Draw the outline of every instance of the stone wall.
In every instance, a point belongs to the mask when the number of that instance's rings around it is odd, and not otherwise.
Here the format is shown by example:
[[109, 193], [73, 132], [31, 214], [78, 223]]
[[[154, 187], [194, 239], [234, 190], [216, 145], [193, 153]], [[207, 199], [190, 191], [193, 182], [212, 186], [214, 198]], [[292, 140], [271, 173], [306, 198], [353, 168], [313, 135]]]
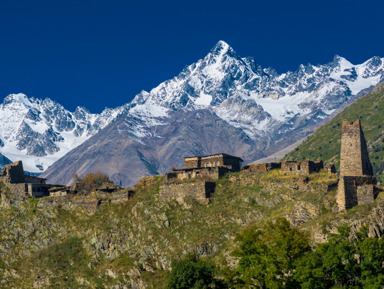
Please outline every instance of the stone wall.
[[373, 176], [372, 166], [370, 162], [365, 138], [359, 120], [355, 121], [356, 122], [343, 121], [342, 126], [341, 144], [340, 163], [340, 174], [339, 185], [336, 200], [340, 211], [341, 210], [345, 210], [360, 204], [372, 203], [376, 197], [375, 192], [376, 179]]
[[373, 174], [372, 166], [370, 162], [368, 152], [364, 135], [359, 120], [355, 121], [356, 122], [343, 121], [342, 126], [341, 146], [340, 161], [340, 176], [358, 176], [367, 175], [372, 176]]
[[277, 169], [281, 168], [281, 163], [264, 163], [260, 164], [254, 164], [246, 165], [241, 168], [242, 171], [257, 172], [265, 172], [269, 171], [273, 169]]
[[6, 183], [6, 185], [13, 194], [19, 197], [25, 197], [26, 195], [27, 188], [25, 183], [18, 183], [16, 184]]
[[133, 197], [135, 193], [133, 190], [124, 190], [126, 191], [122, 191], [110, 193], [107, 192], [97, 191], [92, 192], [92, 196], [99, 199], [103, 202], [107, 201], [114, 204], [126, 202], [127, 201]]
[[159, 197], [160, 200], [165, 201], [175, 200], [180, 203], [184, 203], [187, 199], [193, 199], [203, 204], [209, 204], [209, 198], [213, 195], [215, 187], [215, 183], [211, 182], [207, 182], [203, 181], [203, 182], [184, 183], [178, 184], [165, 184], [160, 186]]
[[96, 198], [87, 196], [76, 196], [72, 198], [71, 197], [71, 201], [74, 206], [80, 207], [86, 210], [87, 212], [92, 213], [96, 212], [99, 207], [100, 203], [100, 200]]
[[370, 184], [368, 185], [357, 186], [357, 196], [358, 204], [366, 204], [371, 203], [375, 200], [376, 196], [375, 191], [375, 186]]
[[322, 161], [312, 162], [314, 161], [287, 161], [281, 163], [281, 169], [282, 173], [289, 174], [307, 174], [316, 173], [320, 171], [320, 170], [324, 168], [323, 163]]
[[193, 157], [187, 157], [184, 159], [185, 163], [185, 168], [200, 168], [201, 166], [201, 157], [197, 156]]
[[214, 155], [202, 156], [187, 157], [183, 160], [185, 160], [185, 168], [189, 169], [193, 168], [214, 167], [225, 167], [229, 169], [234, 172], [240, 171], [241, 161], [242, 161], [240, 158], [233, 156], [225, 154], [218, 154]]
[[338, 189], [336, 200], [339, 210], [344, 210], [349, 209], [360, 204], [365, 204], [371, 202], [375, 199], [375, 189], [376, 179], [371, 176], [340, 176], [339, 180]]
[[166, 182], [172, 182], [191, 179], [217, 180], [229, 172], [230, 170], [224, 167], [206, 167], [206, 168], [184, 169], [177, 170], [173, 170], [172, 173], [169, 173], [165, 174], [166, 180]]
[[5, 181], [5, 182], [14, 184], [21, 183], [25, 183], [25, 179], [22, 161], [18, 161], [11, 164], [8, 164], [3, 167], [0, 173], [1, 178]]
[[135, 187], [138, 186], [145, 188], [157, 183], [158, 182], [155, 176], [150, 176], [146, 177], [142, 177], [139, 182], [135, 185]]

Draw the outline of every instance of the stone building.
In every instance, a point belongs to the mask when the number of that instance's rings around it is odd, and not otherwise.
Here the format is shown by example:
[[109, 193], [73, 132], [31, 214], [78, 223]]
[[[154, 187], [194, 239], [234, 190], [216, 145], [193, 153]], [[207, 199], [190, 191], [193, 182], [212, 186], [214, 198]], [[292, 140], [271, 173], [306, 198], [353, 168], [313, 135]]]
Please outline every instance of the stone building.
[[340, 165], [340, 173], [337, 196], [336, 199], [339, 209], [340, 210], [345, 210], [360, 204], [371, 203], [376, 197], [376, 180], [373, 176], [373, 170], [370, 161], [365, 138], [359, 120], [355, 121], [355, 122], [343, 121], [342, 126], [341, 142]]
[[1, 179], [5, 182], [14, 184], [17, 183], [25, 183], [25, 178], [22, 161], [18, 161], [13, 163], [5, 165], [4, 166], [1, 171], [0, 174]]
[[72, 192], [70, 186], [61, 186], [57, 187], [52, 187], [48, 189], [49, 193], [49, 196], [53, 196], [56, 197], [61, 196], [65, 196], [71, 193]]
[[12, 193], [21, 197], [24, 197], [26, 194], [32, 196], [39, 197], [50, 196], [49, 189], [55, 186], [54, 185], [46, 184], [46, 179], [32, 176], [26, 176], [24, 172], [22, 161], [18, 161], [11, 164], [5, 165], [2, 169], [0, 173], [0, 181], [2, 181], [8, 186]]
[[306, 174], [317, 173], [322, 169], [324, 168], [323, 163], [321, 160], [316, 162], [307, 160], [305, 161], [290, 161], [282, 162], [281, 165], [281, 169], [282, 173], [289, 174]]
[[117, 191], [122, 189], [121, 188], [119, 185], [115, 185], [114, 183], [106, 182], [102, 184], [101, 185], [100, 187], [96, 189], [96, 191], [108, 193], [112, 193]]
[[[166, 183], [160, 186], [159, 196], [160, 200], [166, 201], [171, 200], [175, 200], [179, 202], [183, 202], [187, 199], [193, 199], [203, 204], [209, 204], [209, 198], [213, 195], [215, 188], [215, 183], [209, 181], [213, 180], [217, 180], [230, 172], [240, 172], [242, 159], [237, 157], [222, 153], [213, 155], [201, 156], [185, 157], [185, 169], [172, 169], [172, 172], [165, 174], [166, 179]], [[198, 181], [184, 183], [180, 183], [182, 180], [194, 179]]]
[[172, 169], [172, 172], [165, 175], [167, 182], [190, 179], [206, 179], [217, 180], [225, 175], [229, 172], [236, 172], [240, 171], [242, 159], [241, 158], [222, 153], [218, 154], [203, 156], [185, 157], [185, 169]]
[[242, 159], [241, 158], [222, 153], [218, 154], [203, 156], [184, 157], [185, 165], [186, 169], [194, 168], [217, 167], [224, 167], [228, 169], [232, 172], [240, 171]]
[[241, 170], [243, 171], [256, 172], [267, 172], [273, 169], [280, 169], [281, 167], [281, 163], [279, 162], [274, 162], [272, 163], [253, 164], [251, 164], [242, 166]]

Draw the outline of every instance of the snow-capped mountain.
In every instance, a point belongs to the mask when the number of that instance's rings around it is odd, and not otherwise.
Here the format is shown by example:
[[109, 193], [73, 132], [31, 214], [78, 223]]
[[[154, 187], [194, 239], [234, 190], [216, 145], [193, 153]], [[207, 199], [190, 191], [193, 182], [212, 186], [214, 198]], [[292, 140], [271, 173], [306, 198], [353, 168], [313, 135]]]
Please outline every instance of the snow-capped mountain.
[[374, 57], [360, 65], [354, 65], [340, 56], [336, 56], [332, 62], [324, 65], [316, 66], [309, 64], [305, 66], [301, 65], [297, 71], [279, 74], [271, 68], [263, 68], [256, 64], [252, 57], [242, 58], [224, 41], [219, 41], [206, 57], [187, 67], [176, 77], [161, 84], [149, 92], [142, 92], [133, 100], [132, 104], [157, 106], [172, 109], [187, 108], [185, 109], [208, 108], [213, 109], [218, 116], [235, 126], [244, 129], [247, 134], [253, 138], [264, 135], [282, 134], [287, 130], [294, 130], [298, 119], [304, 117], [312, 123], [324, 118], [329, 115], [343, 103], [351, 97], [363, 90], [374, 86], [383, 80], [384, 74], [384, 61], [378, 57]]
[[300, 65], [297, 71], [280, 74], [270, 68], [261, 68], [251, 57], [241, 58], [225, 41], [219, 41], [206, 57], [187, 67], [177, 76], [160, 84], [149, 92], [144, 91], [137, 95], [131, 103], [127, 105], [125, 114], [100, 132], [55, 163], [45, 174], [51, 181], [68, 183], [75, 172], [81, 175], [91, 171], [101, 170], [107, 173], [116, 181], [128, 185], [134, 184], [140, 176], [167, 172], [171, 166], [181, 167], [184, 156], [222, 152], [233, 154], [241, 157], [247, 162], [274, 152], [311, 133], [311, 129], [342, 106], [369, 90], [384, 79], [384, 59], [374, 57], [359, 65], [354, 65], [337, 55], [332, 62], [324, 65]]
[[8, 95], [0, 106], [0, 153], [12, 161], [23, 160], [24, 168], [31, 172], [41, 172], [45, 170], [55, 161], [99, 131], [116, 118], [121, 113], [125, 110], [125, 106], [114, 109], [106, 109], [100, 114], [91, 114], [85, 108], [79, 107], [74, 112], [70, 112], [62, 106], [54, 101], [47, 99], [42, 100], [33, 98], [29, 98], [25, 95], [20, 93]]

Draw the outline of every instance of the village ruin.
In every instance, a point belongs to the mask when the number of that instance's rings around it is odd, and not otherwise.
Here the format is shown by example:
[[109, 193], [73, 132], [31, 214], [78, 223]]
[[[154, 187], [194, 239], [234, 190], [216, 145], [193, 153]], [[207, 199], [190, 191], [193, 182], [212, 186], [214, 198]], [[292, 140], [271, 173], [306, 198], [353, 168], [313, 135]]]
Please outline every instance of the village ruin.
[[222, 153], [213, 155], [186, 157], [184, 159], [185, 165], [185, 169], [172, 169], [172, 172], [165, 174], [167, 182], [171, 182], [176, 180], [197, 179], [206, 179], [217, 180], [225, 175], [230, 172], [236, 172], [240, 171], [243, 160], [241, 158]]
[[4, 182], [10, 189], [15, 195], [21, 196], [28, 195], [32, 197], [40, 197], [49, 196], [49, 189], [59, 185], [46, 184], [46, 179], [38, 177], [25, 175], [23, 167], [22, 161], [19, 161], [6, 165], [3, 167], [0, 173], [0, 180]]
[[[230, 172], [237, 172], [241, 170], [241, 164], [243, 161], [241, 158], [222, 153], [213, 155], [186, 157], [184, 159], [185, 165], [185, 169], [172, 169], [172, 172], [165, 174], [166, 182], [160, 188], [159, 196], [161, 200], [169, 200], [174, 199], [180, 201], [187, 199], [194, 199], [201, 203], [205, 204], [209, 202], [209, 198], [213, 195], [215, 187], [213, 180], [217, 180], [224, 176]], [[195, 179], [201, 180], [200, 182], [186, 183], [179, 183], [183, 181], [190, 180]]]
[[[210, 199], [214, 195], [216, 183], [215, 182], [229, 173], [239, 172], [263, 173], [280, 168], [282, 174], [291, 175], [307, 175], [319, 173], [322, 169], [332, 173], [336, 173], [336, 167], [332, 164], [325, 166], [321, 160], [315, 161], [308, 160], [276, 162], [257, 164], [240, 165], [244, 161], [238, 157], [223, 153], [211, 155], [184, 157], [185, 168], [179, 169], [173, 168], [170, 173], [165, 174], [165, 181], [159, 188], [159, 200], [166, 201], [175, 200], [182, 203], [187, 199], [192, 199], [203, 204], [208, 204]], [[377, 196], [376, 179], [373, 175], [372, 166], [370, 162], [365, 138], [359, 120], [353, 122], [343, 121], [342, 126], [339, 181], [338, 179], [336, 201], [339, 210], [343, 211], [358, 205], [373, 202]], [[20, 197], [60, 197], [77, 194], [76, 185], [70, 186], [47, 184], [46, 179], [38, 177], [25, 175], [22, 162], [18, 161], [4, 166], [0, 173], [0, 181], [6, 184], [13, 194]], [[134, 196], [135, 191], [130, 189], [124, 189], [112, 183], [104, 183], [91, 194], [86, 201], [83, 197], [73, 198], [74, 202], [84, 203], [92, 201], [92, 205], [97, 207], [101, 199], [109, 198], [111, 202], [119, 202], [128, 200]], [[138, 184], [144, 186], [151, 185], [151, 180], [147, 177], [143, 177]]]

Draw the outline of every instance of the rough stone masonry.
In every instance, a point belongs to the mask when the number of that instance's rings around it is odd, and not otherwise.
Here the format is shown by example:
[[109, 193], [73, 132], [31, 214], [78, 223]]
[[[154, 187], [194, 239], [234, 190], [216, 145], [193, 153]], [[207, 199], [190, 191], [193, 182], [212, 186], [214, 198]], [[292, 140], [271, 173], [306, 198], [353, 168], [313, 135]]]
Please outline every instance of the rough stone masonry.
[[360, 204], [373, 202], [376, 196], [376, 180], [373, 176], [372, 166], [370, 162], [365, 138], [359, 120], [355, 121], [355, 122], [343, 121], [342, 126], [341, 142], [340, 165], [340, 173], [338, 189], [336, 200], [340, 211], [345, 210]]

